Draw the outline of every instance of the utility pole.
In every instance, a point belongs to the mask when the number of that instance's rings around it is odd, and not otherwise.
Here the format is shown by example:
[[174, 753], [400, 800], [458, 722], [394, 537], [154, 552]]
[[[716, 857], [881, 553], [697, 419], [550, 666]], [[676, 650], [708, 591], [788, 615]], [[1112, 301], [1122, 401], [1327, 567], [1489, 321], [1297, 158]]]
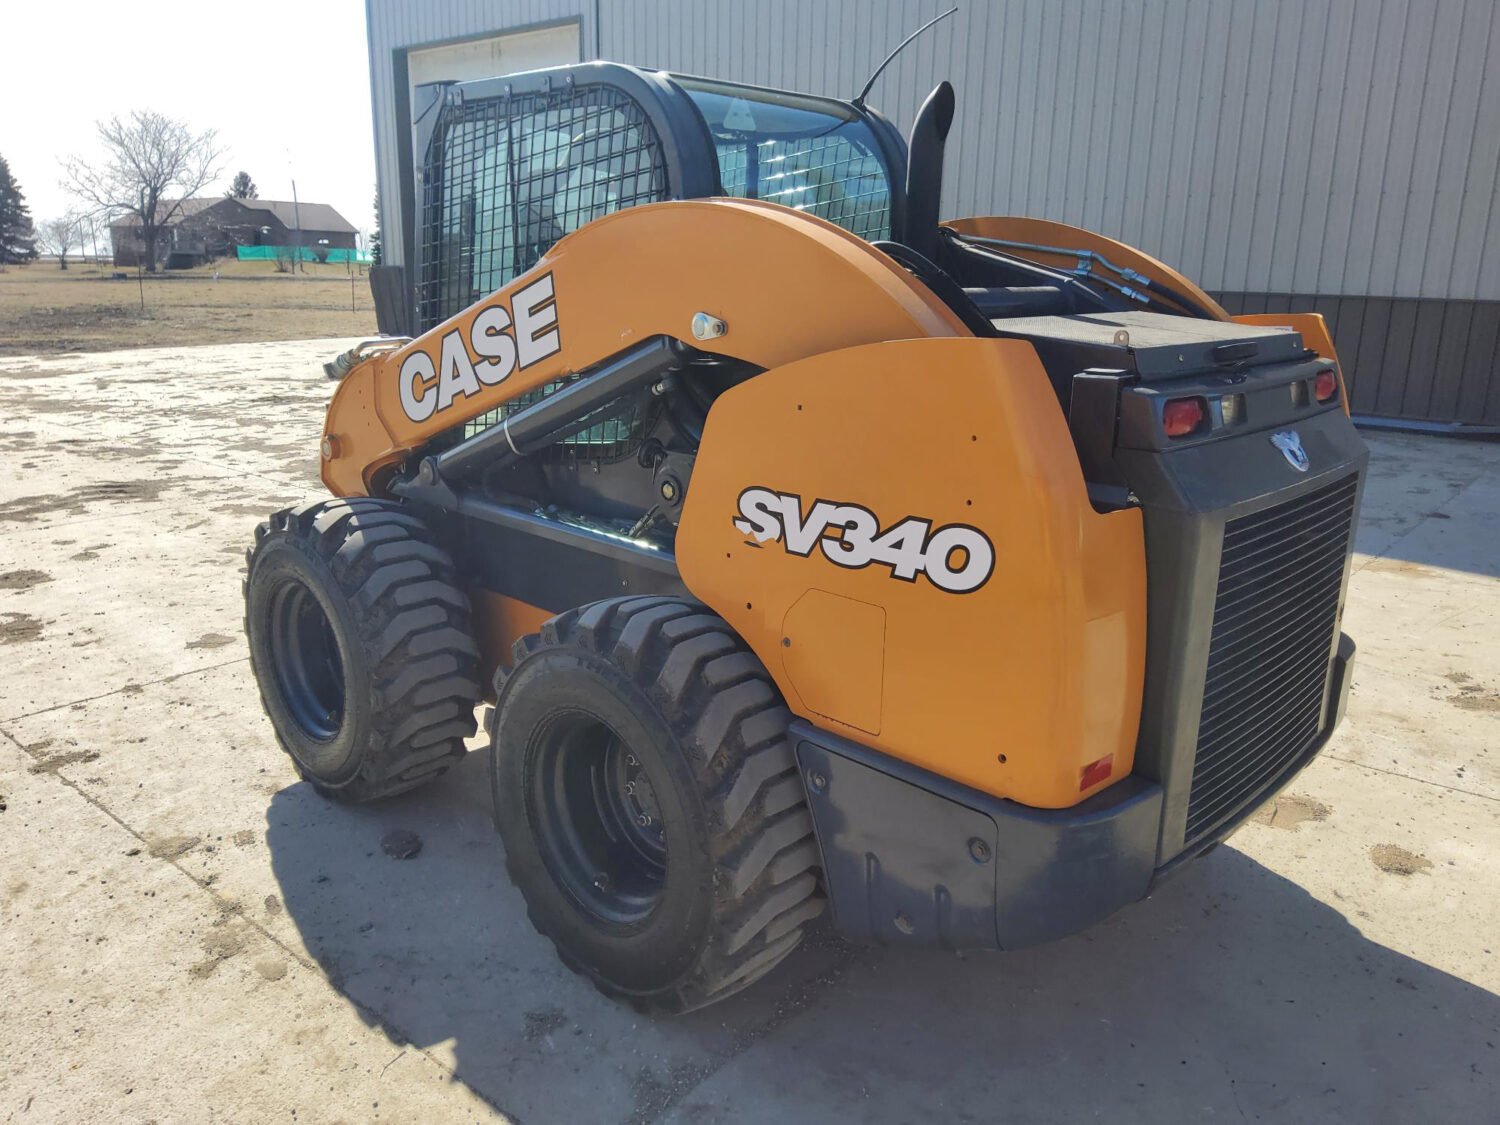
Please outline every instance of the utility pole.
[[303, 237], [300, 222], [300, 209], [295, 181], [292, 177], [291, 182], [294, 206], [294, 221], [296, 228], [293, 261], [293, 272], [295, 277], [301, 263], [301, 253]]

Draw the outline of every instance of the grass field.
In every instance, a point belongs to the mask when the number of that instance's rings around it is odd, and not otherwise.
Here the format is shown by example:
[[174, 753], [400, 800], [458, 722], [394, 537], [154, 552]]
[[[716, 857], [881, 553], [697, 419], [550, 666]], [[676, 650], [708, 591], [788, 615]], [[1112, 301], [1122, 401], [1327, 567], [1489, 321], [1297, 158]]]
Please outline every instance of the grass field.
[[0, 356], [112, 350], [120, 348], [290, 340], [374, 334], [376, 326], [367, 275], [350, 275], [345, 265], [307, 263], [305, 274], [277, 274], [271, 262], [221, 262], [216, 280], [213, 267], [149, 276], [140, 284], [132, 270], [126, 280], [111, 279], [111, 267], [73, 265], [64, 272], [51, 261], [0, 270]]

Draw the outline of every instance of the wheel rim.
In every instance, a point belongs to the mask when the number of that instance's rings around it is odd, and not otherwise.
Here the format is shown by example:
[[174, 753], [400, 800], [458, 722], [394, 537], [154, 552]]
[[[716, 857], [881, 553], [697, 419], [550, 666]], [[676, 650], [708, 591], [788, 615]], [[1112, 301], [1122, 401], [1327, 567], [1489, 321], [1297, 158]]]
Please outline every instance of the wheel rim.
[[288, 713], [305, 734], [316, 741], [331, 741], [342, 727], [345, 692], [343, 664], [332, 622], [312, 591], [299, 581], [288, 581], [275, 592], [270, 608], [270, 646], [277, 688]]
[[542, 857], [551, 874], [586, 911], [607, 922], [632, 925], [648, 916], [659, 901], [665, 883], [667, 843], [656, 791], [634, 751], [614, 730], [593, 717], [574, 714], [556, 718], [542, 729], [534, 745], [528, 797]]

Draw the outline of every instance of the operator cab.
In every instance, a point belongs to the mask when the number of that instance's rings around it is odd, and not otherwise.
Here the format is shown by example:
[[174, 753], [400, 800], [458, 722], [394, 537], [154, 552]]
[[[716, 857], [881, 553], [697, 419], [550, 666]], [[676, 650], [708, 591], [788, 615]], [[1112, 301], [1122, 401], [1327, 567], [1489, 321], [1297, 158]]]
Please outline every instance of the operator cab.
[[[647, 202], [720, 196], [764, 200], [816, 215], [879, 247], [931, 287], [979, 335], [995, 335], [992, 319], [1134, 308], [1066, 273], [961, 238], [938, 227], [943, 151], [956, 103], [952, 86], [943, 82], [921, 107], [908, 145], [887, 118], [861, 103], [607, 63], [589, 63], [466, 83], [439, 83], [418, 88], [415, 163], [421, 206], [418, 221], [409, 225], [405, 246], [416, 284], [377, 303], [383, 331], [424, 331], [529, 270], [558, 239], [604, 214]], [[412, 290], [416, 307], [399, 310]]]
[[459, 84], [436, 84], [419, 88], [415, 160], [422, 210], [408, 228], [407, 257], [414, 267], [415, 315], [406, 327], [424, 331], [506, 284], [536, 263], [553, 243], [586, 223], [626, 207], [669, 200], [728, 196], [773, 202], [816, 215], [874, 243], [891, 238], [904, 212], [905, 146], [897, 130], [876, 113], [837, 100], [605, 63], [591, 63]]

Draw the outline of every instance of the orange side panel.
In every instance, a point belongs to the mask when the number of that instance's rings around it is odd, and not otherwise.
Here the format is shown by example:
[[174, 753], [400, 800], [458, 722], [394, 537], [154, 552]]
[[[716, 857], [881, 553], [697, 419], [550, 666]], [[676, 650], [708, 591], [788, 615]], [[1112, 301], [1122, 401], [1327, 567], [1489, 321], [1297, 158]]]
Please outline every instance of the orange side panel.
[[[726, 618], [772, 671], [792, 710], [820, 726], [987, 792], [1039, 807], [1069, 807], [1131, 771], [1139, 717], [1145, 646], [1145, 561], [1140, 511], [1099, 514], [1092, 509], [1063, 415], [1034, 350], [1025, 342], [969, 338], [891, 341], [849, 348], [775, 368], [723, 394], [711, 410], [677, 538], [678, 563], [687, 588]], [[1111, 779], [1080, 790], [1082, 767], [1109, 755]]]
[[520, 637], [537, 632], [543, 623], [552, 617], [553, 613], [513, 598], [475, 587], [467, 590], [474, 609], [474, 617], [481, 655], [482, 690], [486, 699], [493, 702], [493, 676], [495, 669], [501, 665], [509, 666], [512, 662], [512, 646]]
[[[1024, 217], [974, 217], [948, 221], [945, 225], [960, 233], [1024, 243], [1093, 251], [1121, 267], [1133, 269], [1196, 301], [1207, 311], [1223, 321], [1231, 319], [1228, 313], [1201, 288], [1176, 270], [1139, 250], [1091, 231], [1048, 220]], [[1047, 266], [1073, 268], [1077, 263], [1076, 256], [1017, 250], [1007, 252]], [[1116, 279], [1101, 270], [1101, 276]]]
[[[879, 251], [830, 223], [785, 207], [745, 200], [695, 200], [635, 207], [598, 219], [559, 241], [530, 272], [409, 344], [358, 366], [341, 382], [328, 411], [322, 479], [336, 496], [379, 492], [386, 474], [430, 438], [564, 374], [581, 370], [655, 335], [666, 335], [767, 368], [829, 350], [882, 339], [970, 335], [954, 314], [923, 286]], [[727, 335], [706, 342], [692, 339], [691, 318], [702, 310], [727, 322]]]
[[1300, 313], [1278, 313], [1237, 315], [1231, 318], [1236, 323], [1272, 327], [1289, 327], [1301, 335], [1304, 345], [1319, 355], [1332, 361], [1339, 381], [1340, 399], [1346, 416], [1350, 414], [1350, 406], [1345, 377], [1324, 317], [1320, 313], [1304, 312]]

